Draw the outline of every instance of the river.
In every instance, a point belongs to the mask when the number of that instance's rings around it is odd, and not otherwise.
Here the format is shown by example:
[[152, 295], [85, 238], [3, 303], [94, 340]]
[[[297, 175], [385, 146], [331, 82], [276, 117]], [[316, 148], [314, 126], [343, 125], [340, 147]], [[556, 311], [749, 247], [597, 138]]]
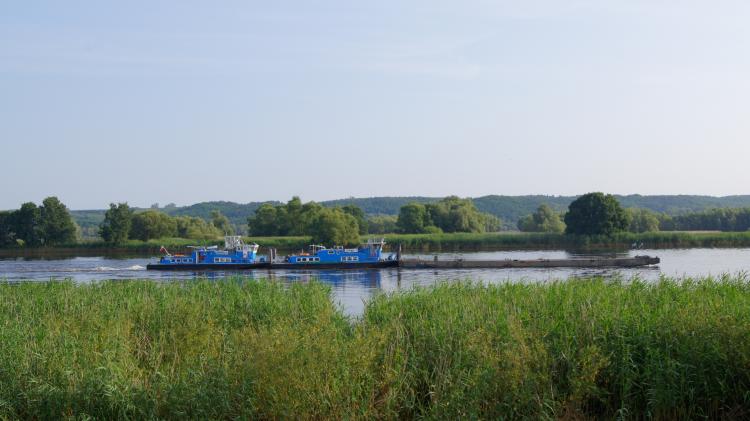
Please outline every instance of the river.
[[[750, 248], [736, 249], [668, 249], [588, 254], [583, 254], [559, 250], [474, 252], [470, 253], [437, 253], [439, 259], [462, 258], [467, 260], [514, 259], [549, 259], [597, 256], [624, 256], [649, 255], [661, 257], [661, 264], [653, 267], [626, 269], [578, 269], [568, 268], [546, 269], [491, 269], [461, 270], [389, 269], [344, 271], [264, 270], [237, 272], [174, 272], [146, 271], [145, 266], [157, 258], [74, 257], [70, 258], [0, 258], [0, 278], [11, 282], [71, 279], [77, 282], [89, 282], [102, 280], [147, 279], [162, 281], [174, 279], [187, 280], [199, 278], [221, 279], [227, 276], [240, 276], [256, 279], [268, 278], [285, 282], [306, 282], [317, 279], [330, 285], [335, 299], [349, 315], [359, 315], [363, 310], [365, 301], [374, 294], [381, 291], [387, 292], [427, 285], [442, 281], [469, 280], [492, 283], [505, 282], [538, 282], [591, 275], [620, 276], [629, 279], [636, 276], [646, 280], [657, 280], [661, 275], [678, 277], [718, 276], [724, 274], [750, 273]], [[435, 254], [404, 256], [432, 259]]]

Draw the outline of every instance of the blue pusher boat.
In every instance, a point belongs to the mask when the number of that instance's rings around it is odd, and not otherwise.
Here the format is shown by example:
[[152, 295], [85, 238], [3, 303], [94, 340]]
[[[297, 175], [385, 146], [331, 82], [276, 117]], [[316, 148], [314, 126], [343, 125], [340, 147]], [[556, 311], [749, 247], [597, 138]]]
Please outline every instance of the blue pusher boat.
[[334, 247], [329, 249], [321, 245], [310, 245], [309, 252], [286, 256], [282, 261], [274, 260], [271, 264], [271, 268], [288, 269], [350, 269], [395, 267], [399, 265], [398, 256], [392, 254], [386, 257], [382, 256], [382, 250], [385, 243], [384, 239], [376, 240], [371, 239], [357, 248]]
[[225, 248], [221, 251], [215, 246], [206, 247], [200, 246], [191, 246], [192, 252], [188, 254], [170, 254], [163, 246], [161, 250], [164, 254], [156, 264], [147, 264], [147, 269], [152, 270], [226, 270], [247, 269], [266, 268], [270, 267], [270, 261], [264, 256], [257, 256], [259, 244], [245, 244], [240, 236], [225, 236]]

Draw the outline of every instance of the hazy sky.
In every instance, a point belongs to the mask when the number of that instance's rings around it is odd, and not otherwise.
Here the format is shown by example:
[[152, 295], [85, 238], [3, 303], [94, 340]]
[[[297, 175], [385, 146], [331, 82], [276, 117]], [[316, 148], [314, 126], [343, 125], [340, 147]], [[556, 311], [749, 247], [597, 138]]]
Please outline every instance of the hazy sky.
[[579, 0], [448, 1], [173, 1], [82, 2], [68, 1], [3, 1], [0, 14], [0, 208], [11, 208], [55, 194], [72, 209], [101, 208], [116, 200], [139, 206], [170, 202], [286, 200], [296, 194], [307, 200], [386, 195], [576, 194], [598, 190], [617, 194], [750, 194], [750, 1]]

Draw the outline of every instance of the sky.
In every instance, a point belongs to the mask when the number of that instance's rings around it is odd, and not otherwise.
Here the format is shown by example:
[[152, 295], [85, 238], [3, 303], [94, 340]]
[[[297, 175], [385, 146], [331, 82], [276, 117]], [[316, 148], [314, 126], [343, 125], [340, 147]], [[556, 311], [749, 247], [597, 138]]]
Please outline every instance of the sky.
[[461, 196], [545, 194], [572, 195], [593, 191], [622, 194], [749, 194], [750, 138], [750, 1], [635, 0], [413, 1], [169, 1], [87, 2], [71, 0], [1, 2], [0, 16], [0, 210], [14, 207], [55, 194], [72, 209], [104, 208], [111, 202], [126, 201], [133, 206], [173, 203], [183, 205], [210, 200], [249, 201], [286, 200], [298, 194], [304, 201], [377, 196]]

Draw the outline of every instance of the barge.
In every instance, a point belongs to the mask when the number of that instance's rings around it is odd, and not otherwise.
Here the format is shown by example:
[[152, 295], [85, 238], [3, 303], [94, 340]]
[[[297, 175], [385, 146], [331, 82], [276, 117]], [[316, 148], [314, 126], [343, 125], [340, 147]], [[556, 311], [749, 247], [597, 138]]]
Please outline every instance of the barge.
[[383, 252], [384, 240], [370, 240], [356, 248], [333, 247], [327, 248], [321, 245], [311, 245], [308, 251], [277, 258], [275, 249], [270, 249], [270, 256], [257, 255], [259, 244], [245, 244], [239, 236], [226, 236], [224, 249], [220, 250], [215, 246], [210, 247], [194, 246], [189, 254], [171, 254], [162, 246], [163, 255], [157, 263], [147, 265], [148, 270], [248, 270], [252, 269], [313, 270], [333, 269], [338, 270], [387, 268], [392, 267], [411, 269], [493, 269], [516, 268], [627, 268], [657, 265], [661, 260], [657, 257], [646, 256], [603, 258], [546, 259], [526, 260], [465, 260], [461, 259], [441, 260], [436, 256], [432, 259], [401, 258], [400, 248], [397, 253], [384, 256]]
[[399, 260], [399, 267], [415, 269], [472, 269], [535, 268], [627, 268], [657, 265], [660, 261], [659, 257], [643, 256], [612, 258], [584, 258], [562, 259], [509, 260], [493, 260], [489, 261], [456, 259], [452, 260], [441, 260], [403, 259]]

